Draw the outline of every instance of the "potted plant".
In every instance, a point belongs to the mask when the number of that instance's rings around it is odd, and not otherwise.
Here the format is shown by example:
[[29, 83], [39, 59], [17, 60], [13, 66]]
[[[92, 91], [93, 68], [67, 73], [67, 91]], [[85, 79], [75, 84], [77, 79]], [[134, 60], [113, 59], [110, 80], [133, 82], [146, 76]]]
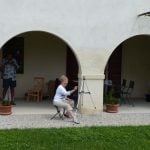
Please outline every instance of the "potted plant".
[[2, 100], [1, 104], [0, 105], [0, 115], [8, 115], [12, 114], [12, 107], [9, 100], [4, 100], [6, 99]]
[[106, 107], [106, 112], [115, 113], [119, 112], [118, 111], [119, 103], [119, 98], [117, 98], [117, 96], [115, 94], [114, 89], [111, 89], [105, 97]]

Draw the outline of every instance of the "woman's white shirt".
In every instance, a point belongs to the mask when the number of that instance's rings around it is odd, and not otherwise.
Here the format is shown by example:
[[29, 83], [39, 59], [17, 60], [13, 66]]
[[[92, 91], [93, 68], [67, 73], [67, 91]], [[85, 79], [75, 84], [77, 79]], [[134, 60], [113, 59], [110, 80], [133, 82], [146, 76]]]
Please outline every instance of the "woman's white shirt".
[[65, 100], [65, 98], [71, 94], [71, 91], [67, 91], [62, 85], [59, 85], [56, 90], [55, 96], [54, 97], [54, 101], [61, 101]]

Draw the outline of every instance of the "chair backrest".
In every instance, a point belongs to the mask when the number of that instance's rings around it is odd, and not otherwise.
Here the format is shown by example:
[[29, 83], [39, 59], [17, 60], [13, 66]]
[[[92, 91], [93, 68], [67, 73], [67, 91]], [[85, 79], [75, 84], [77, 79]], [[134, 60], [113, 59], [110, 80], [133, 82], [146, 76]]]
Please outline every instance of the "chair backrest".
[[129, 84], [128, 90], [127, 90], [130, 95], [133, 91], [135, 83], [134, 81], [130, 81]]
[[126, 87], [126, 84], [127, 80], [125, 79], [122, 80], [122, 85], [120, 86], [125, 87]]
[[121, 92], [123, 92], [125, 90], [127, 81], [128, 80], [124, 79], [122, 81], [121, 88]]
[[34, 87], [36, 88], [43, 89], [44, 85], [44, 82], [45, 78], [43, 77], [34, 77]]
[[130, 81], [129, 85], [130, 86], [128, 87], [133, 89], [135, 84], [135, 82], [134, 81]]

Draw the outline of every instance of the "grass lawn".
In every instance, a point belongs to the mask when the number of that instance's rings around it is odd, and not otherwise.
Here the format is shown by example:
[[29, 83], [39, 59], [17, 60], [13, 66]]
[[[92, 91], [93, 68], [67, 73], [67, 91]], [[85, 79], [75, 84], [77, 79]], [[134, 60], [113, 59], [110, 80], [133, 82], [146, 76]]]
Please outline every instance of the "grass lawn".
[[109, 150], [107, 149], [116, 150], [118, 149], [123, 150], [149, 150], [150, 148], [150, 126], [140, 126], [138, 127], [95, 127], [73, 128], [63, 128], [57, 129], [53, 128], [47, 129], [18, 129], [4, 130], [0, 130], [0, 150], [53, 150], [51, 149], [60, 150], [72, 150], [76, 149], [83, 150]]

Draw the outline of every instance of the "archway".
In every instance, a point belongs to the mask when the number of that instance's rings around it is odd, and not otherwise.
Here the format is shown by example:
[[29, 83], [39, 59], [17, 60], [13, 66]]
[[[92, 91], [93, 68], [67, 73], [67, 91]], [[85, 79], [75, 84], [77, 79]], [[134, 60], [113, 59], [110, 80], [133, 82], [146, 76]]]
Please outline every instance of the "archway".
[[[50, 80], [53, 81], [60, 76], [60, 75], [65, 74], [69, 77], [70, 81], [78, 80], [78, 74], [80, 74], [80, 65], [76, 55], [74, 51], [68, 43], [56, 35], [47, 32], [39, 31], [31, 31], [27, 32], [21, 33], [8, 40], [2, 47], [1, 56], [1, 60], [5, 55], [8, 51], [9, 51], [13, 53], [18, 62], [20, 67], [17, 74], [17, 78], [16, 97], [19, 101], [23, 99], [25, 94], [29, 88], [33, 86], [33, 80], [34, 76], [41, 76], [45, 78], [45, 80], [44, 97], [48, 96], [49, 93], [48, 89], [47, 84]], [[73, 82], [70, 82], [69, 86], [73, 86]], [[51, 96], [54, 94], [52, 93], [51, 92]], [[50, 97], [51, 100], [53, 98], [52, 97]]]
[[[149, 44], [150, 40], [150, 36], [148, 35], [136, 35], [138, 36], [131, 37], [127, 39], [121, 43], [117, 47], [113, 52], [110, 57], [107, 63], [105, 71], [106, 78], [105, 79], [109, 81], [111, 83], [112, 80], [112, 84], [116, 89], [116, 90], [120, 91], [122, 81], [123, 81], [124, 78], [127, 82], [126, 86], [128, 87], [130, 81], [134, 81], [135, 83], [134, 89], [130, 98], [134, 100], [135, 106], [137, 106], [146, 108], [146, 105], [150, 105], [147, 102], [144, 106], [145, 100], [145, 94], [149, 94], [150, 84], [149, 80], [150, 70], [149, 72], [150, 64], [150, 59], [149, 61], [150, 55], [150, 51], [149, 53], [150, 46]], [[125, 106], [129, 107], [129, 105], [127, 104], [121, 106]], [[105, 84], [105, 86], [105, 93], [107, 89]]]

